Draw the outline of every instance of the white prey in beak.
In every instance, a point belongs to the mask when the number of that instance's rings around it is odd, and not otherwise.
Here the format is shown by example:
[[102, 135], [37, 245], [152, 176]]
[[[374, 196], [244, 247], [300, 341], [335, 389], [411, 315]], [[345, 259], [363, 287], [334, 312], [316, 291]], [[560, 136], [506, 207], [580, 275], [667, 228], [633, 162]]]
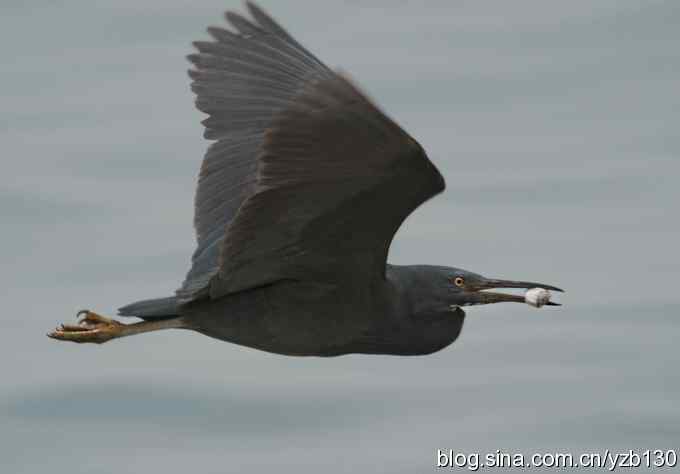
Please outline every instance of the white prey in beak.
[[549, 291], [545, 289], [541, 288], [533, 288], [526, 291], [525, 296], [525, 302], [532, 307], [539, 308], [549, 303], [551, 295]]

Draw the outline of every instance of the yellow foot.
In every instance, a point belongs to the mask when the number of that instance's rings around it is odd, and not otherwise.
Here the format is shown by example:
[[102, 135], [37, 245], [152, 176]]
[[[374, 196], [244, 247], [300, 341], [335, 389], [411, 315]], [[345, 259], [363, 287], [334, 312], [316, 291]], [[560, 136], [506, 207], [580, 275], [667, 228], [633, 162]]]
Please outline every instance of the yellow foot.
[[80, 318], [77, 325], [64, 324], [46, 335], [51, 338], [64, 341], [69, 341], [79, 343], [96, 343], [100, 344], [121, 336], [125, 325], [117, 321], [105, 317], [88, 310], [84, 310], [77, 313], [77, 318]]

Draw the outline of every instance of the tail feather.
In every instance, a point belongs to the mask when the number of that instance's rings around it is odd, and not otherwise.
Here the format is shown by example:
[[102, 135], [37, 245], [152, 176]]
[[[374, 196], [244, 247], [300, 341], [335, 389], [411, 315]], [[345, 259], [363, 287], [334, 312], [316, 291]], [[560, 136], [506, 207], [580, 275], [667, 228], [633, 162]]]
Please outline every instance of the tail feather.
[[143, 300], [124, 306], [118, 310], [118, 315], [123, 316], [138, 317], [146, 319], [162, 319], [179, 315], [179, 303], [177, 297], [173, 296], [171, 297]]

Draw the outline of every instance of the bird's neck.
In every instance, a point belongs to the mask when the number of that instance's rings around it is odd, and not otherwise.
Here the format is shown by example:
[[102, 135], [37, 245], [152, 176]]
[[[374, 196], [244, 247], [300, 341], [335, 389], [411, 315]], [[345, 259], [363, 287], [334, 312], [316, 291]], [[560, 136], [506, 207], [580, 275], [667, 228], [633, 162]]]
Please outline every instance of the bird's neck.
[[435, 352], [449, 345], [458, 337], [463, 324], [464, 314], [462, 310], [454, 311], [437, 296], [437, 291], [433, 291], [423, 284], [420, 267], [399, 266], [387, 265], [386, 280], [379, 297], [380, 304], [383, 309], [382, 314], [374, 320], [375, 326], [366, 337], [364, 349], [359, 348], [356, 352], [382, 353], [406, 355], [423, 355]]
[[387, 265], [386, 278], [391, 298], [395, 305], [393, 309], [398, 317], [402, 319], [411, 319], [423, 316], [432, 318], [438, 315], [443, 318], [447, 318], [451, 310], [450, 294], [446, 286], [442, 286], [440, 275], [434, 272], [432, 267], [417, 265], [405, 266]]

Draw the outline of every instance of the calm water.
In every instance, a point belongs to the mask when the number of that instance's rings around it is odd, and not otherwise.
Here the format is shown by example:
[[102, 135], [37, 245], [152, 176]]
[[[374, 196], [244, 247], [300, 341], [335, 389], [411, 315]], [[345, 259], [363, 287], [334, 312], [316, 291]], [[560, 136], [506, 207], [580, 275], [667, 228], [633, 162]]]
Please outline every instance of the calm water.
[[566, 288], [562, 309], [538, 311], [521, 305], [471, 309], [460, 341], [435, 356], [416, 358], [350, 356], [328, 360], [288, 358], [261, 353], [180, 331], [144, 335], [93, 348], [56, 344], [43, 334], [84, 306], [109, 313], [132, 300], [170, 293], [184, 277], [193, 243], [191, 220], [194, 179], [205, 145], [188, 86], [184, 56], [207, 25], [219, 23], [222, 10], [240, 4], [216, 0], [24, 2], [5, 0], [0, 7], [2, 173], [0, 177], [2, 317], [0, 321], [0, 462], [7, 473], [58, 473], [433, 472], [437, 448], [466, 452], [542, 452], [680, 448], [679, 254], [680, 56], [680, 5], [670, 1], [430, 1], [424, 9], [416, 2], [268, 2], [272, 12], [327, 63], [348, 70], [385, 109], [422, 142], [447, 179], [448, 191], [409, 219], [392, 247], [391, 262], [452, 264], [491, 276], [546, 281]]

